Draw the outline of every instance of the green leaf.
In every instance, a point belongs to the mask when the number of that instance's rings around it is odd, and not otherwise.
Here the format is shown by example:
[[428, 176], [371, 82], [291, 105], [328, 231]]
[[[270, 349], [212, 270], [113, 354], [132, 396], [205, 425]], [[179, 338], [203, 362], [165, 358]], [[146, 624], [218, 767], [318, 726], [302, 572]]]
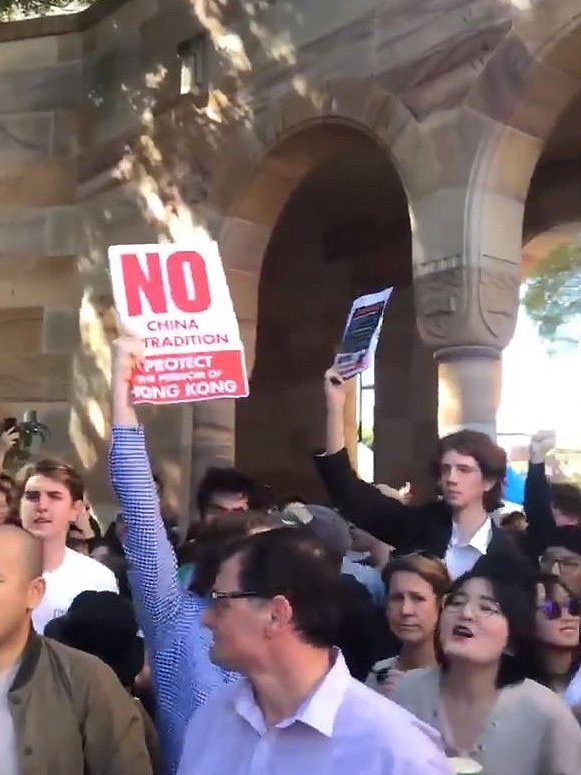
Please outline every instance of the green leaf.
[[581, 245], [570, 244], [561, 246], [550, 252], [544, 261], [540, 262], [535, 271], [527, 281], [523, 304], [529, 316], [537, 325], [540, 336], [552, 347], [567, 347], [578, 344], [577, 338], [571, 334], [571, 325], [581, 320]]

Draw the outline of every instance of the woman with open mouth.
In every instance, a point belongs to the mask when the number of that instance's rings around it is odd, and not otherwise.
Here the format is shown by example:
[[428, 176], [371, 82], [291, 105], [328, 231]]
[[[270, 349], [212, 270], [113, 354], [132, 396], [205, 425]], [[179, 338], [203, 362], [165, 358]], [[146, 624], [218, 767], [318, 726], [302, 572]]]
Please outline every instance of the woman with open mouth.
[[443, 604], [436, 647], [439, 664], [436, 668], [412, 671], [401, 678], [392, 695], [392, 699], [437, 729], [441, 734], [449, 757], [468, 758], [481, 765], [486, 775], [578, 775], [581, 771], [581, 730], [569, 708], [553, 691], [530, 679], [539, 674], [537, 658], [536, 627], [537, 592], [535, 575], [525, 562], [521, 564], [512, 556], [508, 558], [485, 556], [478, 561], [472, 570], [455, 581]]

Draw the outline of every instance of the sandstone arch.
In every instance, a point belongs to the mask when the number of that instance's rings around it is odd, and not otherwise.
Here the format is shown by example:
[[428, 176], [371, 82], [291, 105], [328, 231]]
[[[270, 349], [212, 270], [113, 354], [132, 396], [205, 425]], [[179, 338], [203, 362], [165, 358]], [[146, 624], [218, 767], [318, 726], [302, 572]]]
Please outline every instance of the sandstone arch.
[[[224, 165], [225, 172], [215, 184], [212, 194], [212, 206], [225, 215], [219, 233], [219, 242], [224, 263], [231, 276], [247, 284], [251, 275], [259, 275], [263, 257], [274, 226], [285, 204], [301, 180], [320, 164], [349, 144], [355, 133], [368, 138], [383, 149], [397, 171], [401, 184], [406, 192], [419, 193], [418, 166], [424, 170], [421, 179], [424, 186], [431, 175], [436, 178], [437, 162], [430, 138], [396, 97], [370, 81], [346, 79], [325, 84], [312, 90], [307, 97], [290, 93], [261, 117], [253, 129], [242, 131], [230, 146], [231, 163]], [[251, 331], [246, 331], [249, 368], [253, 366]], [[239, 316], [244, 326], [249, 310], [238, 305]]]
[[[497, 218], [497, 226], [510, 232], [513, 255], [520, 245], [524, 208], [533, 174], [553, 131], [566, 110], [581, 93], [581, 64], [578, 53], [581, 48], [581, 12], [576, 2], [565, 2], [556, 4], [541, 4], [519, 18], [515, 26], [491, 58], [467, 99], [467, 107], [480, 113], [486, 119], [471, 173], [470, 187], [480, 212], [467, 232], [467, 238], [473, 243], [483, 240], [482, 232], [491, 227], [491, 218]], [[554, 215], [549, 215], [545, 222], [531, 223], [528, 238], [554, 225]], [[509, 71], [512, 77], [502, 81], [503, 90], [498, 88], [502, 71]], [[500, 208], [501, 198], [513, 202], [512, 208]]]
[[[293, 480], [308, 493], [314, 492], [309, 455], [316, 438], [322, 441], [321, 373], [341, 326], [351, 295], [392, 282], [386, 268], [391, 263], [382, 250], [398, 256], [399, 287], [393, 305], [394, 323], [386, 326], [385, 345], [379, 350], [377, 384], [376, 456], [383, 476], [416, 476], [417, 445], [430, 445], [435, 435], [435, 366], [417, 335], [413, 299], [408, 191], [419, 189], [416, 160], [435, 176], [436, 166], [429, 138], [402, 105], [391, 95], [373, 84], [344, 81], [327, 86], [314, 98], [287, 97], [259, 122], [256, 139], [245, 134], [231, 152], [237, 161], [223, 180], [237, 180], [233, 190], [222, 184], [213, 192], [220, 209], [228, 213], [220, 232], [220, 246], [243, 333], [249, 366], [255, 370], [252, 398], [237, 407], [237, 462], [278, 487], [285, 486], [282, 467], [277, 471], [276, 448], [262, 454], [262, 462], [252, 465], [255, 440], [276, 432], [277, 418], [313, 404], [308, 428], [296, 414], [292, 431], [278, 434]], [[372, 246], [349, 281], [340, 265], [333, 268], [338, 282], [324, 303], [326, 309], [319, 333], [313, 331], [309, 361], [298, 367], [292, 396], [281, 397], [283, 389], [272, 364], [256, 366], [256, 336], [259, 313], [259, 290], [262, 278], [262, 300], [274, 293], [273, 282], [285, 283], [288, 291], [289, 276], [272, 279], [277, 270], [265, 273], [265, 256], [281, 245], [274, 238], [293, 201], [313, 177], [328, 175], [337, 160], [343, 165], [347, 154], [371, 171], [375, 162], [382, 169], [374, 178], [385, 177], [382, 202], [373, 213], [380, 218], [387, 245]], [[269, 313], [262, 309], [263, 317], [284, 304], [282, 297], [278, 303], [271, 300]], [[401, 471], [394, 468], [398, 456], [405, 463]], [[389, 336], [399, 338], [399, 345], [390, 347]], [[276, 349], [276, 341], [271, 337], [269, 350]], [[362, 211], [351, 207], [351, 216]], [[348, 419], [354, 428], [353, 411]], [[393, 440], [400, 447], [396, 455]], [[292, 369], [285, 377], [292, 379]]]

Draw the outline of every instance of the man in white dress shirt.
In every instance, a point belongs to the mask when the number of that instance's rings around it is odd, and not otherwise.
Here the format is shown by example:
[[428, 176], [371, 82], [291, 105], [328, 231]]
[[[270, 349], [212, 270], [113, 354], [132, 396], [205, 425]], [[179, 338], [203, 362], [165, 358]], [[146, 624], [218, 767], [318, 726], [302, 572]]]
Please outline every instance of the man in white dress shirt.
[[349, 775], [451, 775], [438, 735], [431, 728], [351, 677], [340, 652], [332, 646], [339, 619], [340, 576], [337, 568], [308, 529], [287, 527], [252, 536], [229, 548], [219, 568], [205, 622], [214, 635], [212, 660], [247, 676], [240, 681], [216, 692], [189, 722], [178, 775]]
[[66, 463], [52, 459], [44, 459], [33, 464], [26, 474], [20, 514], [23, 527], [42, 541], [44, 576], [46, 588], [45, 595], [33, 614], [33, 622], [36, 632], [42, 634], [47, 623], [53, 619], [66, 613], [73, 600], [84, 590], [118, 592], [117, 581], [112, 571], [96, 561], [66, 547], [67, 534], [71, 525], [76, 523], [85, 508], [83, 479], [75, 469]]

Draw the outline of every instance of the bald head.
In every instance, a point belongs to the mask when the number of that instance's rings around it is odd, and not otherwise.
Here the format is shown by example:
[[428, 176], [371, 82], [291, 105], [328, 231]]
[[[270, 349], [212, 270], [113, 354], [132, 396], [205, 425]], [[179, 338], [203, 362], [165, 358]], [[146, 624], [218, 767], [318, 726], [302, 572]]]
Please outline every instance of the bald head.
[[0, 525], [0, 571], [3, 564], [8, 563], [16, 570], [21, 571], [25, 580], [30, 581], [41, 576], [43, 571], [43, 559], [42, 544], [40, 540], [24, 529], [13, 525]]

